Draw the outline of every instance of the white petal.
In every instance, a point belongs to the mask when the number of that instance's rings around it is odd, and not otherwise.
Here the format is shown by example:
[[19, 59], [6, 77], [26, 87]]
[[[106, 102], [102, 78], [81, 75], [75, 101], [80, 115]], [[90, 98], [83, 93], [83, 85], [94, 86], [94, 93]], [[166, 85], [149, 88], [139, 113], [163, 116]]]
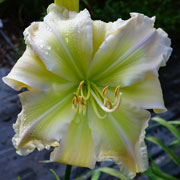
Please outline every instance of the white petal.
[[74, 68], [78, 68], [81, 72], [82, 75], [86, 75], [89, 63], [92, 57], [92, 53], [93, 49], [92, 42], [93, 25], [90, 16], [89, 12], [86, 10], [84, 10], [78, 13], [72, 12], [71, 11], [67, 12], [65, 9], [60, 7], [53, 4], [49, 6], [48, 10], [48, 14], [45, 18], [45, 22], [48, 26], [52, 28], [53, 33], [55, 34], [59, 41], [65, 48], [74, 66]]
[[23, 87], [27, 87], [28, 89], [32, 89], [47, 90], [47, 89], [57, 85], [65, 86], [72, 82], [70, 82], [58, 76], [52, 72], [48, 71], [43, 63], [39, 57], [35, 54], [31, 48], [27, 46], [27, 47], [23, 55], [18, 61], [12, 69], [10, 73], [5, 77], [3, 79], [4, 82], [15, 89], [19, 90]]
[[51, 155], [51, 161], [54, 161], [72, 165], [85, 167], [94, 168], [96, 162], [96, 158], [94, 146], [92, 137], [91, 132], [88, 125], [88, 120], [87, 115], [79, 115], [77, 114], [73, 121], [71, 123], [66, 133], [63, 137], [61, 141], [60, 145]]
[[126, 22], [120, 19], [119, 18], [116, 22], [112, 22], [106, 23], [102, 21], [99, 20], [93, 21], [93, 49], [94, 47], [93, 56], [96, 53], [100, 46], [109, 35], [113, 32], [117, 30], [123, 26], [123, 22], [124, 23]]
[[149, 73], [150, 74], [147, 74], [143, 82], [138, 82], [130, 86], [125, 87], [120, 90], [123, 94], [123, 100], [124, 100], [129, 103], [132, 104], [139, 106], [140, 108], [147, 109], [160, 109], [166, 111], [166, 109], [164, 105], [163, 97], [160, 83], [157, 77]]
[[47, 147], [53, 146], [59, 143], [62, 136], [66, 131], [70, 122], [75, 118], [76, 111], [72, 109], [72, 105], [73, 91], [71, 86], [70, 88], [65, 90], [66, 91], [59, 93], [56, 89], [56, 91], [52, 89], [47, 92], [38, 91], [30, 91], [20, 94], [20, 97], [22, 105], [22, 111], [19, 115], [14, 127], [16, 134], [13, 138], [13, 142], [14, 146], [18, 149], [19, 154], [28, 153], [32, 151], [37, 147], [40, 150]]
[[131, 19], [126, 21], [122, 21], [123, 25], [117, 30], [111, 33], [105, 40], [99, 48], [92, 61], [89, 74], [91, 79], [97, 82], [101, 85], [109, 85], [116, 86], [120, 84], [122, 86], [127, 86], [133, 83], [144, 79], [144, 77], [147, 72], [151, 72], [157, 75], [157, 71], [162, 64], [164, 66], [170, 55], [172, 50], [170, 47], [170, 40], [165, 32], [160, 29], [153, 28], [154, 22], [154, 18], [149, 18], [141, 14], [133, 13]]
[[89, 14], [87, 10], [82, 11], [79, 13], [68, 11], [66, 9], [54, 4], [51, 4], [48, 9], [48, 15], [44, 18], [44, 22], [34, 23], [26, 29], [25, 33], [25, 37], [26, 43], [30, 44], [34, 50], [41, 58], [45, 64], [48, 70], [52, 71], [64, 78], [75, 81], [83, 78], [87, 73], [88, 64], [91, 58], [93, 49], [92, 44], [92, 21]]
[[96, 115], [92, 116], [93, 114], [91, 108], [89, 113], [90, 121], [90, 126], [92, 134], [96, 152], [97, 158], [101, 161], [105, 159], [109, 158], [115, 161], [120, 167], [121, 172], [125, 174], [125, 175], [129, 177], [133, 177], [137, 172], [143, 171], [147, 168], [148, 164], [147, 153], [143, 150], [147, 148], [143, 144], [144, 135], [144, 131], [148, 121], [150, 117], [150, 113], [144, 110], [138, 108], [134, 106], [129, 105], [125, 103], [122, 103], [118, 110], [114, 112], [109, 114], [106, 119], [98, 119]]

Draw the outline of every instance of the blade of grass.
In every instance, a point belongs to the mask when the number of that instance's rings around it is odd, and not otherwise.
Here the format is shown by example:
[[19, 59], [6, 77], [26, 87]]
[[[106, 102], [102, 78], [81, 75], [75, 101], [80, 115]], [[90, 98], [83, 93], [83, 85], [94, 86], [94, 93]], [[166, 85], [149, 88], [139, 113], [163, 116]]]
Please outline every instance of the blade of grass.
[[159, 178], [155, 175], [153, 173], [151, 169], [152, 168], [148, 168], [145, 172], [142, 173], [147, 176], [149, 180], [164, 180], [161, 178]]
[[176, 125], [180, 125], [180, 120], [176, 120], [172, 121], [168, 121], [168, 123]]
[[101, 172], [100, 171], [96, 171], [92, 177], [91, 180], [98, 180], [101, 174]]
[[90, 177], [90, 175], [91, 177], [94, 172], [95, 171], [93, 171], [91, 171], [82, 176], [75, 179], [76, 180], [84, 180]]
[[122, 174], [118, 171], [114, 169], [106, 167], [102, 167], [104, 168], [100, 168], [95, 171], [98, 171], [103, 172], [115, 177], [116, 177], [122, 180], [131, 180], [127, 178]]
[[153, 173], [151, 168], [149, 168], [144, 172], [142, 173], [147, 176], [149, 180], [163, 180], [163, 179], [158, 177]]
[[164, 180], [179, 180], [173, 177], [168, 174], [165, 173], [158, 169], [154, 167], [152, 169], [151, 167], [152, 173], [161, 178]]
[[166, 153], [170, 158], [172, 160], [180, 167], [180, 160], [176, 154], [170, 149], [159, 139], [155, 137], [149, 137], [151, 136], [147, 137], [146, 136], [146, 140], [148, 140], [161, 147]]
[[170, 175], [163, 172], [156, 163], [152, 160], [151, 161], [152, 165], [151, 170], [154, 174], [164, 179], [165, 180], [171, 180], [169, 179], [174, 180], [179, 180], [175, 178]]
[[157, 117], [152, 118], [153, 121], [155, 121], [169, 129], [172, 133], [172, 134], [178, 138], [179, 141], [180, 139], [180, 131], [174, 126], [167, 121], [164, 120], [164, 119]]
[[60, 180], [60, 179], [53, 169], [50, 169], [50, 170], [54, 176], [55, 178], [55, 180]]
[[175, 140], [169, 145], [173, 146], [173, 150], [174, 148], [175, 150], [180, 142], [180, 140]]

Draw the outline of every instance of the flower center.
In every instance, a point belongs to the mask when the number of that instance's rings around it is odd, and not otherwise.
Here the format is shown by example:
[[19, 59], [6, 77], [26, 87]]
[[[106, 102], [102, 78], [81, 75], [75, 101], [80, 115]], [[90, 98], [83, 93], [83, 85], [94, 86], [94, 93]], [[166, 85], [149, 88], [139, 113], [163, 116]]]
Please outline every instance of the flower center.
[[74, 97], [72, 102], [75, 109], [81, 114], [85, 115], [86, 113], [86, 111], [88, 102], [89, 100], [98, 118], [105, 118], [109, 112], [110, 113], [116, 111], [118, 108], [120, 106], [122, 93], [120, 91], [120, 86], [117, 86], [114, 91], [114, 97], [115, 97], [114, 101], [111, 101], [107, 96], [108, 86], [104, 87], [101, 91], [100, 89], [96, 84], [87, 80], [86, 81], [82, 80], [84, 81], [81, 81], [76, 91], [75, 93], [74, 91]]

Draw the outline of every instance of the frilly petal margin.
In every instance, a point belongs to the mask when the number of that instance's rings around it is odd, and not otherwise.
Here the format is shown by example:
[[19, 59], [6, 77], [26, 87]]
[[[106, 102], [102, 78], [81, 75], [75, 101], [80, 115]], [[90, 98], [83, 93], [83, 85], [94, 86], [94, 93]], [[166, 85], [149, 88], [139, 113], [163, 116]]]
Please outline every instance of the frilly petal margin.
[[22, 155], [26, 155], [31, 152], [37, 147], [39, 151], [45, 148], [47, 149], [51, 146], [58, 146], [61, 139], [63, 135], [66, 131], [70, 122], [74, 119], [76, 112], [72, 107], [72, 103], [73, 93], [72, 87], [69, 87], [66, 91], [59, 93], [59, 91], [52, 89], [47, 92], [39, 91], [29, 91], [19, 94], [22, 105], [22, 110], [18, 117], [17, 121], [13, 126], [16, 134], [13, 138], [13, 144], [16, 148], [18, 154]]
[[106, 37], [106, 38], [99, 48], [95, 54], [93, 59], [90, 65], [89, 74], [90, 78], [98, 84], [104, 86], [108, 85], [113, 86], [121, 85], [121, 87], [130, 85], [136, 82], [143, 80], [147, 72], [150, 72], [157, 76], [158, 74], [159, 67], [165, 65], [172, 51], [171, 42], [166, 33], [161, 29], [156, 29], [153, 27], [154, 25], [155, 18], [150, 18], [141, 14], [135, 13], [131, 13], [131, 18], [126, 21], [119, 21], [120, 24], [123, 24], [116, 31], [112, 31], [110, 35]]
[[79, 77], [86, 76], [87, 74], [89, 63], [92, 57], [93, 47], [92, 38], [93, 40], [93, 22], [88, 11], [86, 9], [77, 13], [70, 11], [68, 11], [62, 7], [58, 6], [54, 4], [51, 4], [48, 8], [48, 15], [44, 18], [44, 22], [49, 26], [61, 45], [62, 46], [64, 47], [64, 50], [67, 54], [67, 56], [73, 67], [73, 70], [76, 70], [79, 76]]
[[94, 47], [93, 53], [93, 57], [101, 45], [105, 40], [108, 36], [112, 34], [112, 32], [114, 32], [121, 28], [122, 27], [123, 27], [126, 22], [121, 19], [116, 20], [118, 21], [106, 23], [102, 21], [98, 20], [93, 21], [93, 49]]
[[48, 14], [44, 18], [44, 22], [39, 22], [33, 23], [24, 31], [25, 41], [29, 46], [31, 46], [35, 53], [41, 58], [43, 62], [46, 66], [48, 70], [60, 76], [61, 77], [71, 81], [76, 82], [80, 80], [84, 77], [87, 72], [88, 65], [91, 58], [93, 49], [92, 42], [92, 21], [89, 12], [86, 10], [84, 10], [79, 13], [73, 12], [55, 4], [51, 4], [48, 8]]
[[144, 171], [148, 166], [147, 150], [144, 141], [145, 128], [146, 128], [148, 124], [148, 120], [150, 119], [150, 114], [148, 111], [138, 108], [135, 106], [122, 102], [120, 108], [116, 111], [107, 115], [107, 118], [103, 119], [98, 119], [91, 108], [91, 107], [88, 108], [89, 114], [89, 126], [91, 130], [96, 153], [97, 160], [102, 161], [106, 159], [111, 159], [118, 164], [121, 172], [128, 177], [133, 178], [136, 174], [136, 173]]
[[130, 171], [123, 163], [121, 159], [122, 158], [114, 157], [110, 157], [110, 159], [112, 159], [118, 166], [120, 170], [120, 172], [121, 172], [127, 177], [131, 178], [131, 179], [135, 177], [136, 175], [136, 173], [140, 172], [145, 172], [143, 171], [147, 170], [148, 166], [149, 166], [148, 159], [147, 149], [146, 145], [144, 141], [145, 134], [145, 130], [148, 126], [148, 122], [147, 120], [144, 124], [144, 125], [141, 132], [140, 137], [138, 141], [135, 146], [136, 156], [137, 154], [137, 160], [138, 158], [140, 163], [141, 169], [137, 172], [135, 173]]

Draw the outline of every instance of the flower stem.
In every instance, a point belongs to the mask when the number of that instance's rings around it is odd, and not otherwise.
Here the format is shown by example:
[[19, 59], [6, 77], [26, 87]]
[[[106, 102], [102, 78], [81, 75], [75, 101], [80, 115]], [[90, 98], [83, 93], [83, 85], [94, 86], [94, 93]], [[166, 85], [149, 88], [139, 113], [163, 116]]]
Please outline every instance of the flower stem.
[[65, 175], [64, 180], [70, 180], [71, 170], [72, 166], [70, 165], [66, 165]]

